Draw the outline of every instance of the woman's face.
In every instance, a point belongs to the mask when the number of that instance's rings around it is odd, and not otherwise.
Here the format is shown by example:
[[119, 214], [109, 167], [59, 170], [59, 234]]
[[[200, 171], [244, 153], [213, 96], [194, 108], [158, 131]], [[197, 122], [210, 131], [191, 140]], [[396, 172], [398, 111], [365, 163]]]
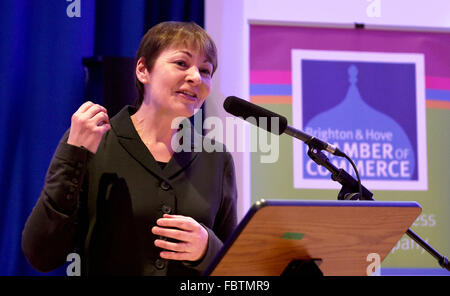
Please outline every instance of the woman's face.
[[151, 72], [145, 71], [146, 78], [144, 82], [145, 88], [145, 93], [144, 104], [149, 103], [158, 110], [159, 114], [165, 114], [177, 117], [177, 116], [190, 117], [200, 108], [210, 92], [211, 82], [211, 75], [213, 67], [202, 52], [190, 48], [178, 47], [169, 47], [163, 51], [155, 61]]

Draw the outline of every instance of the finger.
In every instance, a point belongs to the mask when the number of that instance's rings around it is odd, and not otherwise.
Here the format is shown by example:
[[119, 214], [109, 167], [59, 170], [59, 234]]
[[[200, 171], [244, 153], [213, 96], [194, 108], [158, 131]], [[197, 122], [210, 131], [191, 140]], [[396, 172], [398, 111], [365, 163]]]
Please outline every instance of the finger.
[[94, 117], [97, 114], [101, 112], [103, 112], [107, 114], [107, 110], [103, 106], [96, 104], [95, 104], [90, 107], [84, 112], [84, 116], [89, 119]]
[[109, 123], [109, 119], [108, 114], [102, 111], [98, 113], [93, 117], [91, 119], [92, 122], [95, 123], [96, 126], [101, 126], [105, 124]]
[[179, 218], [192, 219], [191, 217], [177, 214], [163, 214], [163, 217], [172, 218]]
[[83, 113], [87, 110], [93, 105], [94, 105], [94, 103], [90, 101], [86, 101], [88, 102], [83, 103], [79, 108], [76, 112]]
[[191, 253], [179, 252], [165, 251], [161, 251], [160, 253], [160, 257], [164, 259], [173, 260], [177, 260], [181, 261], [181, 260], [185, 261], [187, 260], [191, 260], [192, 255]]
[[100, 126], [95, 127], [94, 130], [94, 131], [99, 133], [102, 134], [106, 133], [107, 131], [111, 129], [111, 128], [110, 124], [106, 123], [107, 124], [104, 124]]
[[182, 230], [165, 228], [156, 226], [152, 228], [152, 232], [153, 234], [169, 238], [175, 239], [180, 241], [187, 242], [191, 240], [191, 238], [188, 232]]
[[157, 220], [157, 225], [165, 227], [173, 227], [188, 231], [195, 231], [197, 222], [191, 218], [182, 216], [177, 216], [179, 217], [161, 218]]
[[156, 246], [163, 249], [176, 252], [189, 252], [189, 244], [184, 242], [176, 243], [164, 240], [158, 239], [157, 238], [154, 242], [155, 246]]

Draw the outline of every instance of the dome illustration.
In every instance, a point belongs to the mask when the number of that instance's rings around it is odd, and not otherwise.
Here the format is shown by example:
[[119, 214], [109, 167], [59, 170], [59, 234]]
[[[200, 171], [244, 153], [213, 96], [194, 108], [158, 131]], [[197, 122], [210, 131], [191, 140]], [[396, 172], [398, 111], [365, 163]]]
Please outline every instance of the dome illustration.
[[[414, 173], [416, 162], [411, 143], [403, 128], [393, 119], [387, 115], [374, 109], [363, 100], [358, 89], [358, 69], [353, 63], [347, 69], [349, 86], [344, 100], [332, 108], [315, 116], [304, 125], [304, 130], [323, 140], [336, 145], [348, 155], [355, 163], [362, 179], [371, 180], [404, 180], [411, 179]], [[310, 163], [303, 168], [305, 178], [329, 178], [329, 174], [325, 175], [312, 173], [312, 166], [318, 166]], [[328, 155], [330, 159], [338, 167], [345, 162], [336, 157]], [[310, 160], [305, 153], [304, 160], [305, 165]], [[350, 174], [353, 170], [345, 168]], [[319, 167], [314, 169], [318, 171]]]

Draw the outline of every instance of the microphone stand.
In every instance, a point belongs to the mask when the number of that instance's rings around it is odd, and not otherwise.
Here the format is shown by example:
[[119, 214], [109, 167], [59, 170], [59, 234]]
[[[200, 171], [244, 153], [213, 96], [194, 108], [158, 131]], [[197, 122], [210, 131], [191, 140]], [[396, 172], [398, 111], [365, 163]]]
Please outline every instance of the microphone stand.
[[[313, 142], [306, 142], [309, 148], [307, 153], [310, 158], [319, 165], [323, 166], [331, 172], [331, 179], [340, 183], [342, 187], [338, 195], [339, 200], [373, 200], [373, 193], [368, 190], [357, 181], [349, 174], [345, 170], [336, 168], [329, 160], [324, 153], [322, 153], [320, 147], [315, 147]], [[448, 259], [442, 255], [416, 234], [411, 229], [407, 229], [406, 234], [430, 254], [437, 260], [440, 266], [450, 272], [450, 267]]]
[[373, 194], [368, 189], [361, 185], [362, 195], [360, 195], [359, 190], [359, 183], [349, 174], [345, 170], [341, 168], [339, 169], [332, 164], [323, 152], [311, 145], [310, 145], [307, 153], [310, 158], [319, 165], [320, 165], [328, 169], [331, 173], [331, 179], [340, 183], [342, 187], [338, 195], [338, 200], [375, 200], [372, 198]]

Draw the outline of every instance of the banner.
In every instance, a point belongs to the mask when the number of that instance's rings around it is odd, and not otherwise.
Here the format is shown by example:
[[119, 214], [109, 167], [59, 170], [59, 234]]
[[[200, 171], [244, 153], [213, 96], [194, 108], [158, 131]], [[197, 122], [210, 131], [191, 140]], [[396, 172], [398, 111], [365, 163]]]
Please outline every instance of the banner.
[[[250, 101], [287, 117], [291, 126], [337, 146], [355, 162], [364, 186], [374, 193], [374, 200], [405, 201], [416, 201], [422, 206], [422, 213], [410, 228], [443, 255], [448, 256], [450, 249], [450, 240], [447, 235], [450, 222], [450, 183], [448, 179], [449, 158], [450, 93], [450, 34], [439, 32], [426, 32], [259, 25], [250, 25]], [[262, 199], [336, 199], [341, 185], [331, 179], [330, 174], [325, 168], [317, 166], [306, 154], [307, 146], [300, 141], [281, 134], [279, 138], [279, 156], [276, 163], [262, 164], [256, 152], [251, 155], [251, 173], [252, 202]], [[382, 263], [382, 274], [444, 274], [434, 258], [408, 237], [404, 235]], [[334, 165], [354, 175], [352, 167], [347, 160], [333, 156], [325, 152]]]

